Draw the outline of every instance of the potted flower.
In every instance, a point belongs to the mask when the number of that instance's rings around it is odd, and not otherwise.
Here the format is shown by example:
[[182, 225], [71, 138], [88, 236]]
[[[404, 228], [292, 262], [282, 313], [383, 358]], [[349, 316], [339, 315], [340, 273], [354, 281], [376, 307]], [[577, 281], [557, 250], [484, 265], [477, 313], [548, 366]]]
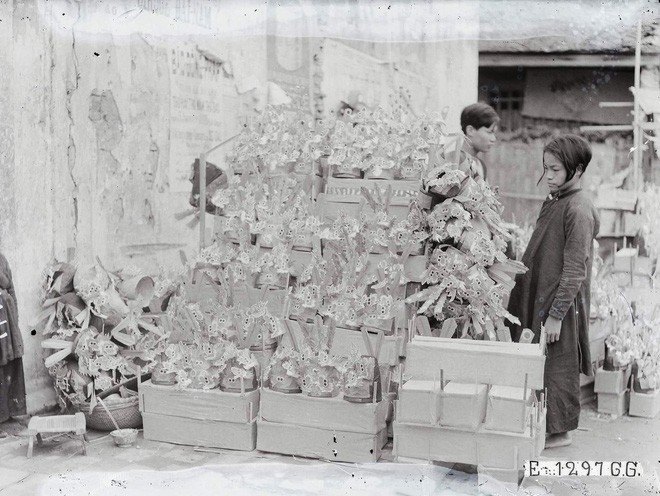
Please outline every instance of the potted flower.
[[301, 346], [300, 361], [301, 388], [303, 393], [309, 396], [322, 398], [336, 396], [340, 393], [343, 368], [343, 360], [330, 354], [330, 348], [334, 332], [334, 324], [325, 325], [318, 316], [314, 323], [309, 325], [299, 319], [298, 323], [303, 334], [303, 342]]
[[226, 345], [223, 359], [226, 364], [221, 376], [220, 385], [220, 389], [226, 392], [231, 392], [242, 393], [256, 389], [258, 376], [257, 372], [258, 362], [248, 348], [240, 348], [231, 342]]
[[372, 355], [354, 355], [349, 357], [346, 366], [346, 371], [344, 375], [344, 392], [343, 399], [350, 402], [357, 403], [368, 403], [381, 401], [382, 397], [382, 391], [380, 371], [376, 357]]
[[277, 349], [271, 358], [265, 372], [268, 382], [268, 387], [275, 391], [289, 394], [293, 394], [302, 392], [300, 385], [301, 376], [300, 352], [290, 347], [284, 346]]

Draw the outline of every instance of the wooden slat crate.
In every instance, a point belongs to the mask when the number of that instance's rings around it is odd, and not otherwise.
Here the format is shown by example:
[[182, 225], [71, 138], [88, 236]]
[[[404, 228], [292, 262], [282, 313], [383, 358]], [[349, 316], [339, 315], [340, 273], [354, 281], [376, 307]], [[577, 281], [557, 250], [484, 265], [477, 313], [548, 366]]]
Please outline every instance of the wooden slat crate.
[[254, 449], [256, 444], [256, 418], [259, 408], [259, 390], [251, 391], [244, 394], [224, 392], [219, 390], [179, 389], [175, 386], [167, 386], [155, 385], [148, 381], [141, 384], [139, 388], [140, 411], [142, 412], [145, 439], [195, 446], [201, 446], [249, 451]]

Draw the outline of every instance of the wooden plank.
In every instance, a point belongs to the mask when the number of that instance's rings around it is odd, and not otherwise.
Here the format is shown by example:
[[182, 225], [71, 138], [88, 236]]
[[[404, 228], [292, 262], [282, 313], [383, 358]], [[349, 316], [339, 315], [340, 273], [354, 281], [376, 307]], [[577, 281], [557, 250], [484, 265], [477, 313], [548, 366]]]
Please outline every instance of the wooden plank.
[[526, 460], [538, 458], [545, 439], [545, 415], [532, 430], [528, 425], [524, 433], [515, 433], [485, 430], [482, 426], [477, 432], [446, 427], [407, 423], [394, 421], [394, 456], [450, 463], [462, 463], [476, 465], [482, 464], [487, 466], [499, 468], [512, 468], [515, 459], [514, 454], [517, 449], [517, 462], [520, 469]]
[[506, 351], [512, 353], [530, 355], [541, 354], [541, 348], [539, 344], [498, 341], [480, 340], [473, 340], [469, 341], [451, 338], [442, 338], [438, 337], [417, 335], [413, 338], [413, 342], [428, 343], [434, 346], [439, 346], [460, 349], [465, 349], [466, 345], [470, 349], [477, 347], [482, 347], [493, 350]]
[[346, 179], [329, 177], [326, 184], [325, 193], [331, 195], [350, 195], [358, 198], [362, 198], [361, 189], [363, 187], [373, 191], [377, 188], [384, 193], [388, 187], [392, 187], [392, 197], [407, 197], [414, 198], [421, 189], [422, 185], [421, 180], [408, 181], [402, 180], [358, 179]]
[[[258, 303], [264, 294], [263, 292], [263, 288], [255, 288], [244, 285], [237, 285], [234, 289], [234, 300], [238, 302], [242, 305], [249, 305]], [[264, 298], [267, 302], [269, 311], [277, 316], [281, 316], [284, 310], [285, 300], [287, 296], [287, 289], [269, 289], [265, 294]]]
[[[367, 353], [366, 345], [360, 331], [342, 328], [336, 328], [330, 353], [341, 356], [348, 356], [348, 354], [356, 350], [363, 355]], [[403, 352], [403, 343], [404, 339], [403, 335], [384, 336], [381, 348], [377, 358], [380, 365], [386, 365], [395, 366], [399, 364], [399, 358]], [[291, 320], [287, 320], [286, 323], [300, 344], [303, 338], [298, 322]], [[376, 344], [378, 335], [375, 333], [369, 333], [369, 339], [374, 347]], [[282, 343], [292, 347], [290, 339], [287, 333], [282, 339]]]
[[[404, 264], [405, 277], [412, 282], [421, 282], [423, 273], [426, 269], [428, 264], [428, 257], [425, 255], [409, 255]], [[386, 254], [369, 254], [369, 265], [367, 271], [367, 275], [373, 275], [377, 273], [379, 263], [384, 260], [390, 255]]]
[[448, 462], [457, 463], [476, 464], [477, 458], [477, 436], [475, 432], [420, 424], [404, 423], [397, 420], [393, 423], [394, 441], [394, 450], [395, 457], [417, 458], [423, 460]]
[[325, 460], [358, 463], [376, 462], [381, 457], [381, 451], [387, 440], [387, 432], [384, 428], [376, 434], [362, 433], [307, 427], [294, 424], [285, 424], [263, 421], [258, 421], [258, 428], [257, 449], [260, 451], [278, 453]]
[[181, 418], [242, 423], [248, 422], [256, 417], [259, 409], [259, 390], [247, 392], [243, 396], [239, 393], [224, 392], [218, 389], [205, 390], [197, 389], [179, 389], [175, 386], [153, 385], [150, 380], [140, 384], [139, 388], [140, 402], [140, 410], [144, 413], [154, 413]]
[[[508, 53], [492, 53], [482, 52], [479, 56], [479, 67], [486, 67], [607, 67], [635, 67], [635, 60], [633, 56], [624, 54], [617, 55], [609, 54], [561, 54], [557, 53], [547, 54]], [[646, 66], [650, 65], [654, 66], [657, 62], [657, 57], [653, 55], [646, 55], [641, 57], [641, 65]]]
[[[352, 195], [340, 195], [320, 194], [317, 200], [317, 210], [322, 218], [330, 221], [336, 219], [342, 211], [350, 217], [358, 218], [360, 212], [362, 196]], [[406, 219], [409, 211], [409, 206], [412, 198], [393, 197], [390, 203], [389, 213], [396, 217], [397, 221]]]
[[200, 446], [245, 451], [253, 451], [256, 445], [257, 422], [245, 423], [222, 422], [216, 421], [195, 419], [150, 413], [143, 413], [143, 431], [144, 439], [166, 442], [191, 446]]
[[467, 340], [444, 340], [460, 342], [460, 345], [424, 342], [414, 339], [406, 348], [406, 376], [411, 379], [424, 380], [437, 380], [443, 370], [444, 379], [467, 383], [479, 382], [485, 384], [524, 387], [525, 375], [528, 379], [528, 387], [537, 390], [543, 389], [543, 379], [545, 356], [541, 354], [522, 354], [513, 350], [507, 351], [500, 348], [483, 346], [483, 342]]
[[260, 420], [283, 424], [292, 424], [314, 428], [361, 433], [376, 434], [386, 427], [386, 418], [389, 407], [389, 397], [377, 403], [353, 403], [343, 400], [342, 395], [332, 398], [316, 398], [301, 394], [287, 394], [274, 391], [264, 388], [261, 395], [260, 410]]

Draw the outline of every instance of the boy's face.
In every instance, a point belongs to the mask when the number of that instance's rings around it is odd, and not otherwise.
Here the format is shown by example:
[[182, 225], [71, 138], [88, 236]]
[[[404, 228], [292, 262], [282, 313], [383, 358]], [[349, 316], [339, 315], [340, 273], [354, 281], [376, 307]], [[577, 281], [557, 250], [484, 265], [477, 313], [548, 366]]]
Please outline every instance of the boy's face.
[[466, 129], [466, 134], [470, 140], [476, 152], [486, 153], [495, 143], [497, 138], [495, 134], [497, 129], [497, 123], [493, 123], [489, 128], [484, 126], [477, 129], [470, 125]]
[[566, 182], [567, 174], [567, 170], [561, 161], [557, 157], [547, 152], [543, 155], [543, 164], [546, 176], [546, 180], [551, 193], [555, 193], [561, 191], [565, 191], [571, 189], [580, 179], [582, 173], [578, 170], [570, 180]]

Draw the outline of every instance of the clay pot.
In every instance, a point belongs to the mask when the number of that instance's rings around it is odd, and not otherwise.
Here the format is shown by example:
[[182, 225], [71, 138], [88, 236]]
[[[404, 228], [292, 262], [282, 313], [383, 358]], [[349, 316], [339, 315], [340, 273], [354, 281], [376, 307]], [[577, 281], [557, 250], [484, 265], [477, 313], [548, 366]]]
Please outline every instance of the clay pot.
[[339, 394], [341, 376], [338, 370], [333, 366], [325, 365], [321, 366], [317, 364], [309, 364], [304, 371], [301, 383], [302, 392], [311, 397], [319, 397], [324, 398], [334, 397]]
[[269, 372], [268, 379], [269, 388], [274, 391], [289, 394], [302, 393], [299, 382], [299, 379], [291, 376], [287, 374], [287, 370], [282, 366], [281, 362], [277, 362], [272, 364]]
[[377, 172], [371, 169], [365, 172], [364, 179], [378, 179], [391, 180], [395, 179], [395, 168], [389, 169], [382, 169]]
[[266, 270], [260, 273], [259, 273], [256, 279], [255, 284], [257, 288], [261, 288], [265, 286], [269, 286], [273, 289], [286, 289], [288, 282], [288, 273], [278, 273], [272, 270]]
[[311, 233], [299, 233], [294, 236], [293, 241], [292, 249], [298, 251], [307, 252], [311, 252], [313, 248], [313, 238]]
[[177, 382], [176, 376], [176, 372], [170, 372], [166, 370], [163, 366], [161, 361], [159, 359], [154, 367], [152, 371], [151, 380], [152, 383], [158, 385], [175, 385]]
[[359, 179], [362, 177], [362, 172], [360, 168], [356, 167], [352, 167], [342, 164], [333, 166], [332, 173], [332, 177], [338, 178], [342, 178]]
[[[231, 359], [227, 364], [221, 378], [221, 381], [219, 387], [222, 391], [229, 392], [242, 392], [241, 383], [241, 378], [234, 375], [230, 368], [238, 365], [235, 359]], [[244, 392], [255, 390], [257, 387], [257, 375], [255, 370], [254, 368], [248, 369], [249, 377], [243, 379]]]

